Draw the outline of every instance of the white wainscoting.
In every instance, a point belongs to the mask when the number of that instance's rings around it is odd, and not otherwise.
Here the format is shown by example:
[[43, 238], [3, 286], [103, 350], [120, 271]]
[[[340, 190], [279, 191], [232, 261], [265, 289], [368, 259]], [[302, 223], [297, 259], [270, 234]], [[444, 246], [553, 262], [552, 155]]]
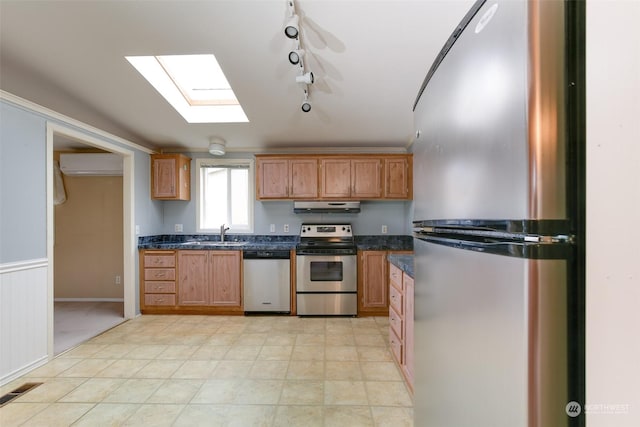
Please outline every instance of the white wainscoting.
[[0, 264], [0, 385], [4, 384], [47, 362], [48, 358], [48, 324], [47, 284], [48, 264], [47, 259], [37, 259], [12, 263]]

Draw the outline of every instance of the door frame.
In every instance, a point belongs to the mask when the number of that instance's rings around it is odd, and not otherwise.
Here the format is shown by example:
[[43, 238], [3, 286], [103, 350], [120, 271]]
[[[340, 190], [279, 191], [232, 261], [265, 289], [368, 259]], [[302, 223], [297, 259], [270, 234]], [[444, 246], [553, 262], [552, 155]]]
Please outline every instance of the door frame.
[[136, 316], [135, 298], [136, 294], [135, 262], [136, 250], [134, 216], [134, 172], [135, 164], [133, 151], [73, 129], [47, 120], [46, 130], [47, 205], [47, 257], [48, 261], [47, 294], [48, 319], [47, 344], [48, 354], [50, 361], [54, 356], [54, 239], [54, 235], [53, 172], [54, 135], [62, 135], [78, 140], [87, 145], [121, 155], [123, 159], [123, 277], [124, 319], [130, 319]]

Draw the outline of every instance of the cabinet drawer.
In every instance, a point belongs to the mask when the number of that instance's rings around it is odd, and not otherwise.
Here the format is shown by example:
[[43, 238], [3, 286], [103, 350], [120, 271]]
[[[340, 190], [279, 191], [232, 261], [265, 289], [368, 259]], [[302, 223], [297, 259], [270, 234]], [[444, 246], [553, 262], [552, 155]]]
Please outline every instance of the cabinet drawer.
[[145, 306], [175, 306], [175, 294], [145, 294]]
[[144, 272], [144, 279], [149, 281], [158, 280], [163, 280], [170, 281], [175, 280], [175, 269], [164, 269], [160, 268], [156, 269], [154, 268], [152, 269], [146, 268]]
[[390, 300], [390, 307], [394, 308], [398, 314], [403, 315], [403, 300], [401, 291], [393, 286], [389, 286], [390, 290], [389, 294]]
[[389, 315], [389, 321], [390, 327], [395, 334], [399, 337], [403, 337], [402, 330], [402, 326], [403, 320], [401, 316], [397, 313], [393, 306], [390, 306]]
[[393, 264], [389, 263], [389, 277], [390, 283], [398, 289], [402, 291], [403, 290], [402, 283], [403, 285], [403, 280], [402, 276], [403, 276], [402, 270]]
[[402, 360], [402, 342], [398, 337], [393, 330], [390, 330], [389, 337], [390, 348], [394, 358], [400, 365]]
[[145, 282], [144, 287], [146, 293], [154, 293], [158, 294], [167, 293], [176, 293], [176, 287], [175, 282], [167, 282], [159, 281], [155, 282]]
[[175, 255], [171, 254], [172, 255], [144, 255], [144, 266], [148, 268], [149, 267], [175, 267]]

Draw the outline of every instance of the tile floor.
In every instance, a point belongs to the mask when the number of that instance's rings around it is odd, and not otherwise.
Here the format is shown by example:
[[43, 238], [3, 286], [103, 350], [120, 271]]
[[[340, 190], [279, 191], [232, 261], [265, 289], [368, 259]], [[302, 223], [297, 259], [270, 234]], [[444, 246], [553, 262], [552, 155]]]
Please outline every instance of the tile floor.
[[413, 426], [412, 400], [387, 347], [388, 318], [309, 318], [266, 316], [155, 316], [145, 315], [122, 324], [61, 355], [25, 376], [0, 388], [2, 395], [27, 382], [43, 383], [0, 409], [0, 426], [101, 426], [114, 425], [149, 426], [349, 426]]

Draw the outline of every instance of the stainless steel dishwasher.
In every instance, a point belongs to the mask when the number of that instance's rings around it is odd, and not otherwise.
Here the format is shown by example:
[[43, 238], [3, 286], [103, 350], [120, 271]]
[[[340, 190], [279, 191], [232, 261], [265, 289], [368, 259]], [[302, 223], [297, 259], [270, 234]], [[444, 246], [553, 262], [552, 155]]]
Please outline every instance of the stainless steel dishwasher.
[[258, 313], [262, 312], [279, 313], [291, 313], [290, 254], [290, 250], [244, 250], [243, 254], [244, 262], [243, 268], [244, 286], [244, 313]]

